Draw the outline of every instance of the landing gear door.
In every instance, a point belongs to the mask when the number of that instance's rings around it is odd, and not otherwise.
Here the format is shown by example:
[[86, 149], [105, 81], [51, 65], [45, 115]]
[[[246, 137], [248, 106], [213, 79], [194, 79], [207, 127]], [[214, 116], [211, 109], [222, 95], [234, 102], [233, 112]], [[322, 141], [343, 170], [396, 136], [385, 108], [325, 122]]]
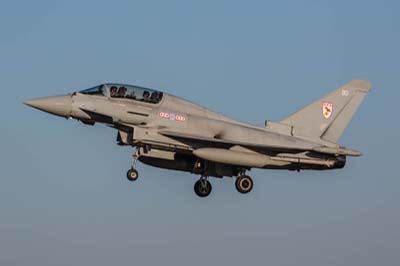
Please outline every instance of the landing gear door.
[[127, 131], [119, 130], [118, 132], [117, 139], [117, 143], [122, 146], [123, 145], [128, 145], [132, 146], [133, 144], [133, 132], [131, 131]]
[[149, 129], [145, 128], [138, 127], [134, 127], [133, 132], [133, 141], [136, 142], [142, 142], [147, 140], [149, 135]]

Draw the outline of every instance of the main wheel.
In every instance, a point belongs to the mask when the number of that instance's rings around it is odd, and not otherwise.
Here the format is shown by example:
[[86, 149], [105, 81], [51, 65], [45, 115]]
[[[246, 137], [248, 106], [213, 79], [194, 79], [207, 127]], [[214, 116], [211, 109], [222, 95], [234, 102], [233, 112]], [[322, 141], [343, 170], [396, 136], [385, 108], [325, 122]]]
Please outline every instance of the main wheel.
[[207, 180], [201, 180], [201, 179], [197, 181], [194, 186], [194, 190], [197, 196], [202, 197], [206, 197], [211, 194], [212, 188], [211, 183]]
[[130, 169], [129, 169], [127, 173], [127, 177], [129, 181], [136, 181], [138, 179], [139, 175], [137, 170], [132, 168]]
[[243, 194], [249, 193], [252, 190], [253, 186], [253, 182], [251, 178], [251, 177], [245, 175], [237, 177], [235, 184], [237, 191]]

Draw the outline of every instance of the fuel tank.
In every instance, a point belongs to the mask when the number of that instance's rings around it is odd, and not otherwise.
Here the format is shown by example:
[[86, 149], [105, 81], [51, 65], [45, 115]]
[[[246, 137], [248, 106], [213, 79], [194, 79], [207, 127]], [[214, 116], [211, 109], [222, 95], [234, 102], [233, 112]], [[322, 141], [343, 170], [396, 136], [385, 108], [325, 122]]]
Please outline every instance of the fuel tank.
[[273, 160], [268, 156], [260, 153], [254, 152], [247, 152], [230, 150], [226, 149], [214, 148], [201, 148], [194, 151], [193, 154], [198, 157], [205, 160], [217, 162], [225, 164], [233, 165], [250, 167], [263, 168], [268, 165], [275, 166], [282, 166], [288, 164], [287, 162], [282, 162]]

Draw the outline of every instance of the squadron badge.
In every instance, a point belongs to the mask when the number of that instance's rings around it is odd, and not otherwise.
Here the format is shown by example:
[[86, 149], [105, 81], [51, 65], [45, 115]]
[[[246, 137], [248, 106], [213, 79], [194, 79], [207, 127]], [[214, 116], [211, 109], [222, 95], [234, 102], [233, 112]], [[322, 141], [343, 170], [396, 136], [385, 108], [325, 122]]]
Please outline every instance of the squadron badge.
[[329, 102], [323, 102], [322, 107], [322, 112], [325, 119], [329, 119], [331, 117], [333, 110], [333, 103]]

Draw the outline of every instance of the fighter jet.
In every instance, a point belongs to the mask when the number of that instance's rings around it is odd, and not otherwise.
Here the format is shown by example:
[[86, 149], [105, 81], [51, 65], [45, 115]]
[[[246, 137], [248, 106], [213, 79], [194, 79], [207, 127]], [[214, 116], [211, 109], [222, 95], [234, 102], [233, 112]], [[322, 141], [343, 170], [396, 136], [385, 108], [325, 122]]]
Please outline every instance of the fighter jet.
[[26, 105], [57, 116], [79, 120], [88, 126], [97, 123], [105, 124], [117, 130], [117, 144], [130, 146], [134, 148], [132, 164], [127, 173], [128, 180], [136, 181], [139, 176], [136, 166], [137, 161], [160, 168], [189, 172], [200, 176], [193, 189], [199, 197], [207, 197], [213, 190], [208, 177], [236, 177], [235, 185], [238, 192], [245, 194], [253, 189], [253, 179], [247, 174], [252, 168], [273, 169], [283, 169], [295, 171], [306, 170], [326, 170], [344, 168], [347, 156], [362, 156], [360, 152], [341, 146], [338, 141], [364, 98], [371, 88], [369, 81], [354, 80], [278, 122], [266, 121], [264, 126], [256, 126], [233, 119], [184, 99], [156, 90], [132, 85], [108, 83], [65, 95], [40, 98], [24, 102]]

